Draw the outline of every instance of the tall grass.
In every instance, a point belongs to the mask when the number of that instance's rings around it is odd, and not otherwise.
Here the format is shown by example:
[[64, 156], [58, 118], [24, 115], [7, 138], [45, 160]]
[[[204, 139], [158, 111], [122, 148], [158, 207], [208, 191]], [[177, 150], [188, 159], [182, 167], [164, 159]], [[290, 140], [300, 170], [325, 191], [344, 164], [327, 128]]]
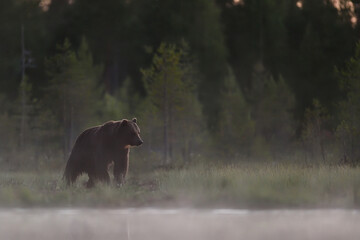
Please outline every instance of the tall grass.
[[55, 173], [35, 174], [37, 173], [2, 173], [0, 176], [0, 206], [7, 207], [29, 207], [33, 206], [40, 207], [70, 207], [74, 206], [79, 207], [133, 207], [141, 205], [145, 205], [148, 201], [152, 200], [154, 191], [146, 186], [142, 186], [136, 182], [131, 182], [119, 188], [113, 184], [109, 185], [98, 183], [93, 189], [87, 189], [84, 184], [87, 179], [85, 176], [80, 177], [75, 185], [67, 187], [62, 179], [62, 175]]
[[184, 170], [158, 173], [157, 178], [159, 182], [159, 191], [168, 194], [179, 201], [197, 206], [259, 207], [263, 208], [270, 207], [355, 207], [359, 206], [360, 172], [358, 168], [340, 167], [323, 167], [306, 168], [296, 165], [267, 165], [261, 164], [259, 165], [229, 166], [220, 168], [214, 167], [208, 168], [199, 166], [194, 168]]
[[114, 185], [97, 184], [94, 189], [86, 189], [82, 184], [87, 180], [85, 176], [81, 177], [73, 187], [66, 187], [59, 173], [22, 173], [6, 172], [0, 173], [0, 207], [27, 207], [31, 206], [52, 207], [127, 207], [148, 206], [171, 207], [221, 207], [244, 208], [275, 208], [290, 207], [313, 208], [322, 207], [351, 208], [360, 206], [360, 169], [340, 166], [332, 167], [325, 166], [306, 168], [299, 165], [281, 164], [240, 164], [229, 166], [207, 166], [202, 164], [186, 168], [169, 170], [157, 170], [149, 174], [130, 175], [126, 184], [119, 188]]

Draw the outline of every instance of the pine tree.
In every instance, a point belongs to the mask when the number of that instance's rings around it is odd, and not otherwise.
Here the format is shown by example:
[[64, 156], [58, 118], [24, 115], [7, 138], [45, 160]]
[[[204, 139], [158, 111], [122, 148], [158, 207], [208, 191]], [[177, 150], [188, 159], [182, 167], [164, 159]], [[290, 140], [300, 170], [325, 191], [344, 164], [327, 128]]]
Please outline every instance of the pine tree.
[[[314, 99], [312, 108], [308, 108], [305, 112], [305, 117], [303, 125], [301, 139], [306, 149], [305, 154], [310, 154], [310, 159], [315, 160], [321, 156], [323, 162], [326, 163], [325, 139], [326, 135], [325, 127], [329, 120], [329, 116], [326, 109], [322, 105], [317, 99]], [[305, 158], [308, 159], [308, 157]]]
[[[189, 131], [196, 122], [195, 112], [202, 112], [196, 107], [197, 99], [194, 95], [194, 88], [191, 81], [192, 71], [191, 64], [188, 60], [187, 55], [186, 46], [178, 47], [172, 44], [162, 43], [153, 58], [152, 64], [150, 68], [142, 70], [144, 84], [147, 91], [149, 103], [154, 106], [155, 111], [160, 115], [159, 119], [161, 119], [163, 136], [163, 154], [164, 164], [167, 165], [171, 163], [173, 157], [175, 142], [179, 140], [179, 132], [184, 131]], [[184, 135], [184, 139], [189, 139], [190, 137]], [[188, 142], [184, 148], [188, 148]], [[190, 121], [191, 115], [193, 117]]]
[[69, 40], [65, 40], [64, 44], [58, 46], [58, 53], [46, 61], [47, 72], [51, 80], [49, 99], [53, 105], [51, 106], [63, 128], [63, 143], [65, 156], [67, 155], [78, 132], [94, 120], [95, 113], [97, 109], [97, 103], [100, 99], [100, 93], [98, 85], [98, 80], [100, 75], [101, 67], [94, 66], [92, 58], [88, 51], [88, 47], [84, 38], [76, 54], [72, 49]]
[[347, 163], [351, 163], [353, 165], [357, 165], [360, 161], [360, 151], [358, 147], [360, 143], [360, 43], [359, 41], [355, 52], [355, 56], [350, 59], [344, 69], [337, 71], [340, 81], [340, 85], [346, 95], [345, 99], [338, 103], [340, 123], [337, 128], [336, 133], [341, 144], [342, 154], [343, 155], [342, 160]]
[[216, 136], [215, 134], [216, 141], [216, 145], [220, 147], [227, 157], [235, 157], [239, 155], [250, 155], [249, 149], [253, 141], [255, 127], [254, 122], [251, 118], [249, 103], [247, 103], [240, 87], [236, 81], [235, 77], [231, 69], [229, 71], [229, 76], [225, 79], [224, 86], [221, 96], [221, 109], [219, 122], [219, 126]]
[[255, 122], [255, 141], [257, 146], [262, 148], [260, 149], [254, 149], [253, 152], [258, 153], [265, 156], [271, 154], [273, 158], [276, 158], [279, 153], [287, 152], [285, 147], [294, 135], [294, 127], [293, 112], [295, 104], [295, 99], [294, 95], [282, 77], [280, 76], [277, 81], [265, 71], [259, 72], [255, 71], [252, 81], [252, 87], [249, 96], [251, 107], [252, 116]]

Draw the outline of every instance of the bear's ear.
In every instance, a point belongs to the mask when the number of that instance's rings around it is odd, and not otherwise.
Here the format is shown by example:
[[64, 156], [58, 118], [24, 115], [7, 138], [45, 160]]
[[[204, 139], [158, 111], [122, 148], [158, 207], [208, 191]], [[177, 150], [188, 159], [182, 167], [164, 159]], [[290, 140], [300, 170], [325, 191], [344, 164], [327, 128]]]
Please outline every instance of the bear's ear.
[[123, 127], [128, 125], [128, 121], [126, 119], [122, 120], [122, 121], [120, 126]]
[[138, 119], [134, 118], [131, 120], [135, 123], [138, 121], [136, 120]]

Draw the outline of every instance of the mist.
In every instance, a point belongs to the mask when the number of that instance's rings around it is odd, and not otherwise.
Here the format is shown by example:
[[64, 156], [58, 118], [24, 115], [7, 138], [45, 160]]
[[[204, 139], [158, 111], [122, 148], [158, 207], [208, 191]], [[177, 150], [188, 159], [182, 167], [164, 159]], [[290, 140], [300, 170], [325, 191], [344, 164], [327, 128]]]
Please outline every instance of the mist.
[[[133, 0], [103, 1], [69, 0], [2, 0], [0, 7], [0, 221], [0, 238], [45, 239], [53, 233], [59, 238], [98, 238], [106, 228], [108, 238], [143, 239], [152, 228], [154, 239], [164, 239], [172, 235], [182, 238], [213, 239], [223, 236], [233, 239], [242, 236], [248, 239], [276, 238], [295, 239], [303, 235], [296, 227], [309, 234], [308, 239], [328, 239], [331, 235], [352, 240], [358, 233], [353, 222], [358, 222], [360, 179], [360, 84], [359, 4], [355, 1], [223, 0]], [[98, 232], [93, 230], [105, 218], [113, 221]], [[63, 174], [72, 154], [76, 155], [70, 168], [75, 174]], [[130, 136], [136, 136], [144, 143], [134, 144]], [[177, 235], [176, 227], [182, 225], [186, 229]], [[121, 129], [128, 122], [132, 124], [126, 131]], [[49, 224], [46, 231], [41, 231], [43, 224]], [[16, 226], [21, 225], [25, 228], [18, 232]], [[70, 227], [75, 221], [80, 227]]]

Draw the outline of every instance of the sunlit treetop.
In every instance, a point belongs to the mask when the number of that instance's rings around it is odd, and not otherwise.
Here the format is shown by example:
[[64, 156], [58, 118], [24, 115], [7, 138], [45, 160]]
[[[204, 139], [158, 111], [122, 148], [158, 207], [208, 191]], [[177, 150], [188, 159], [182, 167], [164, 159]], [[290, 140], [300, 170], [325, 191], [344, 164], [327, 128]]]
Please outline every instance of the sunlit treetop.
[[244, 4], [244, 0], [233, 0], [234, 5], [243, 5]]
[[[39, 5], [44, 11], [48, 11], [50, 5], [52, 1], [53, 0], [41, 0]], [[69, 4], [72, 4], [74, 1], [75, 0], [67, 0]]]
[[[335, 8], [339, 10], [339, 14], [342, 10], [346, 10], [350, 13], [351, 17], [351, 21], [354, 26], [357, 22], [357, 18], [355, 14], [355, 7], [353, 1], [349, 0], [331, 0]], [[303, 0], [300, 0], [296, 2], [296, 6], [301, 9], [303, 8]], [[236, 2], [242, 1], [240, 0], [236, 0]]]

